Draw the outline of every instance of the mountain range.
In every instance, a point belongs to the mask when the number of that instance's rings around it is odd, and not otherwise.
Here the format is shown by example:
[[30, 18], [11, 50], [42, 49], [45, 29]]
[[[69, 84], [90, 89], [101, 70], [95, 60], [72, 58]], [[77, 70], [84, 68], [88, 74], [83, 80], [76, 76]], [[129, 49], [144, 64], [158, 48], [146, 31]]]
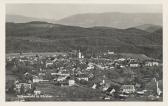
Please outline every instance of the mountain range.
[[66, 25], [73, 26], [87, 27], [87, 28], [96, 26], [113, 27], [117, 28], [124, 29], [137, 26], [146, 24], [150, 25], [150, 24], [158, 26], [162, 26], [162, 14], [160, 13], [127, 13], [111, 12], [108, 12], [104, 13], [89, 13], [77, 14], [69, 16], [66, 17], [58, 20], [50, 19], [41, 19], [29, 17], [22, 16], [16, 15], [6, 15], [6, 22], [24, 23], [26, 22], [37, 21], [43, 21], [51, 23]]

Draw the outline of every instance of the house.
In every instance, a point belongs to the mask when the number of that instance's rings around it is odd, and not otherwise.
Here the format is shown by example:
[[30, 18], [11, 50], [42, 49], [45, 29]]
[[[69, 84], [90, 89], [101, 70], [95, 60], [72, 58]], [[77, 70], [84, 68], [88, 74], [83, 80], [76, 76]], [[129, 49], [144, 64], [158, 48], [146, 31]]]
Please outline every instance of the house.
[[125, 68], [125, 66], [123, 65], [121, 65], [120, 68]]
[[114, 67], [120, 67], [120, 66], [119, 62], [115, 61], [114, 63]]
[[23, 88], [30, 89], [31, 89], [31, 84], [27, 83], [19, 83], [15, 85], [16, 87], [16, 88], [20, 89], [22, 85], [23, 86], [25, 87]]
[[56, 58], [52, 61], [55, 62], [59, 59]]
[[141, 84], [137, 83], [135, 85], [136, 88], [140, 88], [141, 86]]
[[88, 63], [88, 67], [85, 69], [88, 70], [94, 69], [94, 64], [92, 63]]
[[102, 88], [103, 89], [101, 90], [106, 92], [111, 86], [112, 85], [108, 82], [106, 80], [106, 83], [104, 79], [103, 82], [100, 84]]
[[137, 60], [130, 58], [128, 58], [129, 62], [135, 62]]
[[16, 85], [15, 83], [16, 92], [20, 93], [21, 91], [21, 87], [25, 88], [24, 89], [24, 93], [25, 92], [31, 89], [32, 88], [31, 84], [27, 83], [17, 83]]
[[137, 91], [136, 94], [139, 95], [144, 95], [146, 93], [143, 91]]
[[126, 60], [125, 58], [120, 58], [117, 60], [122, 62]]
[[146, 61], [145, 64], [145, 66], [150, 66], [148, 67], [153, 66], [159, 66], [159, 62], [155, 61]]
[[41, 93], [42, 92], [38, 90], [34, 90], [34, 94], [36, 95], [40, 95]]
[[19, 59], [19, 62], [28, 62], [28, 59], [26, 58], [23, 58]]
[[94, 82], [94, 86], [93, 84], [92, 89], [96, 89], [97, 86]]
[[28, 76], [29, 74], [27, 71], [24, 75], [24, 76]]
[[41, 76], [45, 76], [47, 74], [43, 72], [41, 72], [37, 75]]
[[117, 91], [113, 88], [110, 92], [110, 94], [112, 94]]
[[75, 85], [75, 80], [73, 79], [69, 79], [69, 86], [71, 86]]
[[141, 65], [137, 62], [132, 62], [129, 64], [130, 66], [131, 67], [133, 68], [134, 67], [139, 67]]
[[53, 75], [62, 76], [70, 76], [70, 74], [69, 73], [65, 73], [61, 72], [63, 73], [60, 72], [58, 73], [51, 73], [51, 75], [55, 76]]
[[103, 91], [104, 91], [108, 90], [109, 86], [103, 86], [102, 92]]
[[38, 83], [44, 80], [43, 79], [42, 77], [34, 76], [33, 77], [33, 83]]
[[[67, 80], [63, 80], [55, 82], [55, 85], [60, 86], [68, 86], [69, 85], [70, 87], [69, 82], [69, 81]], [[74, 82], [71, 82], [70, 83], [73, 85], [72, 83]]]
[[106, 54], [112, 55], [115, 53], [113, 52], [108, 51], [108, 53]]
[[135, 88], [134, 85], [122, 85], [120, 89], [123, 93], [134, 93], [135, 92]]
[[60, 81], [62, 81], [66, 80], [68, 76], [59, 76], [57, 79], [58, 83]]
[[89, 79], [87, 75], [85, 74], [78, 74], [76, 78], [79, 80], [83, 80], [88, 81]]
[[46, 60], [46, 68], [51, 67], [53, 65], [53, 61], [49, 60]]
[[54, 64], [52, 62], [50, 63], [46, 63], [46, 68], [50, 67]]
[[93, 78], [94, 76], [95, 75], [91, 73], [87, 76], [90, 78]]
[[84, 58], [84, 55], [82, 55], [81, 58]]

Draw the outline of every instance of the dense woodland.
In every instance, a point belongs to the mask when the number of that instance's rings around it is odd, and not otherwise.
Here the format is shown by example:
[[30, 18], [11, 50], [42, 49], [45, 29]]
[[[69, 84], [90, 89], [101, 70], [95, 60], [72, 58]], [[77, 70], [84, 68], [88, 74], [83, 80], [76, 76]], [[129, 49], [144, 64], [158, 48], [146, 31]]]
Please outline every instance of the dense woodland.
[[120, 53], [124, 52], [127, 53], [139, 53], [144, 54], [150, 57], [161, 59], [162, 59], [162, 29], [157, 29], [156, 31], [150, 32], [145, 31], [134, 28], [123, 29], [119, 29], [107, 27], [95, 27], [87, 28], [54, 24], [43, 22], [33, 21], [35, 22], [23, 23], [6, 23], [6, 52], [9, 53], [15, 53], [20, 51], [27, 52], [54, 52], [58, 51], [65, 52], [80, 49], [87, 54], [91, 53], [93, 54], [94, 53], [103, 52], [108, 50]]

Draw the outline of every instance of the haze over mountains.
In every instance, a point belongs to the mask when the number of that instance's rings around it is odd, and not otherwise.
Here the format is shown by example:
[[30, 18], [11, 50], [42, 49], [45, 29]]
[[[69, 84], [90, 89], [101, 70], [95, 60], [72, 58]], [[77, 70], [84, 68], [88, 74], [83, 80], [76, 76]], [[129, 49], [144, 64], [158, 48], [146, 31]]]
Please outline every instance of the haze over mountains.
[[15, 15], [7, 15], [6, 18], [6, 22], [24, 23], [26, 22], [37, 21], [42, 21], [59, 24], [66, 25], [74, 26], [87, 27], [101, 26], [108, 27], [120, 28], [123, 29], [137, 26], [145, 24], [150, 24], [155, 25], [162, 26], [162, 14], [160, 13], [126, 13], [112, 12], [109, 12], [105, 13], [93, 13], [77, 14], [70, 16], [64, 18], [59, 20], [47, 19], [42, 19], [27, 17]]

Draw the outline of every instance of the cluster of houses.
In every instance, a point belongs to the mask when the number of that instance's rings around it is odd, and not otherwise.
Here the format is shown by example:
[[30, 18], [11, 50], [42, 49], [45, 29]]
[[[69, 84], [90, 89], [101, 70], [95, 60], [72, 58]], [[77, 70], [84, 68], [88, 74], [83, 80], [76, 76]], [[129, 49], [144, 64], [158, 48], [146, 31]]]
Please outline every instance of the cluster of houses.
[[[61, 56], [56, 55], [50, 56], [37, 56], [39, 55], [33, 56], [26, 56], [12, 57], [8, 57], [7, 60], [8, 63], [12, 63], [12, 61], [14, 65], [21, 63], [26, 66], [31, 66], [35, 69], [30, 70], [30, 71], [23, 74], [23, 76], [27, 76], [27, 75], [31, 76], [30, 79], [26, 79], [29, 80], [25, 82], [19, 81], [15, 81], [15, 88], [14, 88], [17, 93], [18, 94], [22, 94], [26, 92], [31, 91], [31, 93], [36, 94], [36, 95], [41, 94], [41, 91], [35, 90], [35, 87], [32, 87], [33, 84], [38, 84], [49, 83], [53, 84], [57, 86], [73, 86], [77, 85], [77, 82], [84, 81], [89, 82], [93, 77], [94, 79], [94, 74], [92, 70], [100, 69], [101, 70], [115, 70], [115, 68], [124, 68], [128, 67], [135, 68], [144, 66], [147, 67], [159, 66], [160, 62], [157, 60], [151, 60], [139, 61], [138, 59], [128, 58], [119, 58], [115, 59], [95, 58], [85, 59], [81, 52], [79, 50], [78, 56], [77, 58], [73, 58], [66, 55]], [[114, 95], [114, 93], [120, 91], [121, 96], [125, 96], [124, 93], [128, 94], [137, 92], [138, 94], [142, 94], [146, 92], [142, 91], [136, 92], [136, 86], [135, 85], [131, 85], [123, 84], [119, 86], [121, 88], [117, 88], [112, 86], [107, 86], [105, 81], [104, 80], [99, 84], [93, 83], [92, 87], [90, 88], [95, 89], [100, 88], [104, 92], [109, 92], [109, 94]], [[115, 55], [115, 53], [113, 52], [108, 52], [108, 55]]]
[[143, 60], [143, 61], [138, 59], [126, 58], [121, 58], [114, 60], [115, 62], [115, 64], [117, 64], [121, 66], [121, 67], [126, 66], [128, 66], [132, 68], [143, 67], [141, 66], [150, 67], [157, 66], [161, 65], [158, 60], [150, 59], [152, 60]]

